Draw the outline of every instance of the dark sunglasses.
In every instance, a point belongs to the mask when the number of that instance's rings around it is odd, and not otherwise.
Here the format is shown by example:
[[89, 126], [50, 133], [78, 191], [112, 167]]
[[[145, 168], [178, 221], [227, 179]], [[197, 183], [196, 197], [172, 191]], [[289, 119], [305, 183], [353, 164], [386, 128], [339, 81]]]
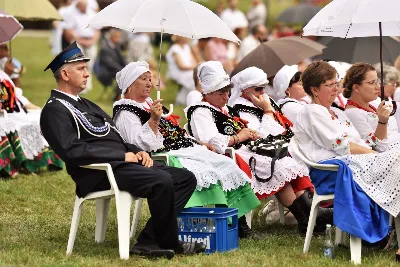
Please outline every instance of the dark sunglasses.
[[260, 92], [264, 90], [265, 88], [265, 86], [261, 87], [256, 87], [253, 89], [257, 92]]

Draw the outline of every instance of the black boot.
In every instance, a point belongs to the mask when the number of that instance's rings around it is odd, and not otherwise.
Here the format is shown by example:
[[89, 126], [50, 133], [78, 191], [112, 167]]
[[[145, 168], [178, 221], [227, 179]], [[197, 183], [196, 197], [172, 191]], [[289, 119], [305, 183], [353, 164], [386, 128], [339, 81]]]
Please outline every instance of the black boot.
[[[325, 231], [327, 223], [328, 224], [333, 224], [333, 209], [331, 208], [324, 208], [318, 207], [316, 222], [314, 230], [314, 232], [320, 233]], [[307, 190], [299, 197], [303, 203], [305, 207], [307, 210], [308, 218], [309, 216], [312, 204], [313, 195], [314, 194]]]
[[251, 229], [248, 225], [246, 219], [246, 218], [244, 215], [238, 219], [238, 226], [239, 238], [248, 238], [256, 240], [261, 240], [264, 238], [253, 231]]
[[309, 216], [309, 210], [307, 211], [306, 207], [303, 203], [302, 199], [301, 198], [297, 198], [288, 208], [293, 215], [297, 221], [298, 225], [298, 229], [300, 233], [306, 233], [308, 224]]

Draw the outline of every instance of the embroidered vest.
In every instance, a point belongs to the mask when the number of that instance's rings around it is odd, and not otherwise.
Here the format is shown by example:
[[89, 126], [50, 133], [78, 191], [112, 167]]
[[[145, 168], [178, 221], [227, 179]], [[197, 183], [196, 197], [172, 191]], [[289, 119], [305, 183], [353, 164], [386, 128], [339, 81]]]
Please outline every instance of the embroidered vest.
[[7, 113], [20, 112], [19, 106], [17, 104], [17, 97], [16, 99], [14, 88], [10, 82], [6, 80], [0, 80], [0, 101], [2, 104], [2, 109], [4, 109]]
[[[243, 128], [247, 128], [246, 123], [239, 117], [237, 112], [235, 112], [232, 108], [228, 107], [230, 117], [208, 106], [202, 105], [195, 105], [197, 106], [192, 106], [187, 110], [188, 125], [189, 135], [193, 135], [190, 125], [192, 115], [194, 111], [198, 108], [205, 108], [210, 110], [215, 120], [215, 123], [219, 132], [224, 135], [232, 136], [240, 132]], [[240, 143], [233, 146], [235, 149], [239, 149], [243, 145], [245, 145], [249, 142], [247, 141]]]
[[[284, 116], [279, 106], [271, 99], [270, 100], [272, 106], [279, 114], [274, 113], [274, 118], [279, 124], [285, 128], [285, 132], [283, 134], [276, 136], [271, 136], [271, 135], [266, 138], [269, 140], [276, 140], [278, 139], [287, 141], [285, 142], [290, 142], [290, 140], [294, 135], [291, 129], [290, 121]], [[239, 112], [251, 113], [252, 114], [256, 116], [261, 123], [264, 114], [263, 110], [259, 108], [247, 106], [247, 105], [238, 104], [234, 106], [234, 110], [239, 114]], [[279, 119], [278, 116], [282, 116]]]
[[[159, 128], [159, 130], [164, 139], [163, 143], [164, 147], [158, 150], [152, 152], [166, 152], [172, 150], [177, 150], [181, 148], [193, 147], [194, 145], [199, 143], [195, 140], [186, 136], [187, 135], [186, 131], [179, 126], [176, 122], [167, 118], [161, 118]], [[120, 105], [116, 105], [113, 109], [113, 119], [119, 111], [123, 110], [131, 112], [138, 116], [143, 126], [150, 118], [150, 113], [147, 111], [139, 107], [127, 104], [122, 104]], [[164, 106], [163, 109], [164, 113], [170, 112]]]

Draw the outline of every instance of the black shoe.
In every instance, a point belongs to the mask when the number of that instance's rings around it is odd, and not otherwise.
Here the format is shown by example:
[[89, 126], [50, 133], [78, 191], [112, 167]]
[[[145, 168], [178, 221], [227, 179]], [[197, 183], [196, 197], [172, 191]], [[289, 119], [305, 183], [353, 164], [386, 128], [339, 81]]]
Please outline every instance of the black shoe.
[[177, 249], [175, 249], [175, 253], [177, 254], [188, 255], [198, 254], [203, 253], [206, 249], [207, 248], [205, 244], [201, 243], [191, 243], [187, 242], [179, 241], [179, 245]]
[[173, 250], [167, 250], [163, 249], [151, 250], [146, 251], [134, 248], [133, 247], [130, 251], [130, 255], [135, 255], [153, 259], [156, 258], [167, 258], [168, 260], [173, 258], [175, 254]]
[[263, 240], [264, 238], [264, 237], [254, 232], [249, 226], [248, 226], [245, 215], [238, 219], [238, 228], [239, 238], [246, 238], [256, 240]]
[[395, 256], [396, 254], [395, 260], [396, 258], [396, 262], [400, 262], [400, 255], [396, 253]]
[[[314, 230], [314, 232], [318, 233], [323, 232], [326, 230], [326, 225], [329, 224], [333, 225], [333, 209], [331, 208], [324, 208], [318, 207], [316, 222]], [[304, 206], [307, 211], [307, 217], [309, 217], [310, 212], [312, 205], [313, 195], [310, 191], [306, 190], [298, 199], [302, 201]]]

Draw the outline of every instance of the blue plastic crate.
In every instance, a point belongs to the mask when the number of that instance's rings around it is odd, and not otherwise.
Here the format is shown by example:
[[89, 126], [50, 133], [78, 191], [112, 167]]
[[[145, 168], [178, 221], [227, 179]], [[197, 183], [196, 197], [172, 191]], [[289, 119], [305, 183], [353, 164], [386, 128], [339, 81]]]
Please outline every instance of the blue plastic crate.
[[204, 243], [207, 247], [205, 253], [209, 254], [217, 251], [222, 252], [238, 249], [238, 208], [187, 208], [189, 209], [184, 209], [178, 217], [179, 240], [187, 242], [191, 242]]

